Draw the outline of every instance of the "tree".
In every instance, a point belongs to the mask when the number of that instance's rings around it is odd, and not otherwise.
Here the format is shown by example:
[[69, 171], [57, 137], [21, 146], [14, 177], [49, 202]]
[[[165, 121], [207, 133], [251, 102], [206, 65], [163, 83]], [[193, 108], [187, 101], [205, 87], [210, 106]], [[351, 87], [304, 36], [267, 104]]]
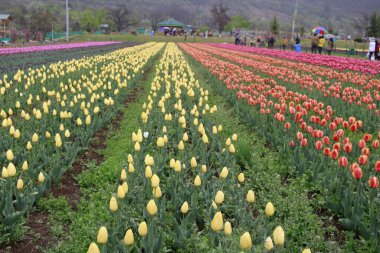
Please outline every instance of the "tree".
[[213, 6], [211, 10], [210, 10], [212, 18], [214, 24], [217, 28], [220, 34], [222, 32], [224, 28], [230, 20], [230, 17], [227, 15], [228, 7], [224, 6], [220, 3], [218, 4]]
[[225, 30], [228, 31], [232, 31], [235, 29], [248, 29], [251, 27], [251, 23], [246, 17], [240, 16], [232, 16], [231, 19], [225, 27]]
[[154, 32], [155, 31], [158, 29], [158, 24], [161, 20], [162, 21], [163, 16], [162, 12], [156, 9], [157, 10], [152, 10], [149, 12], [149, 16], [148, 18], [150, 21], [151, 28]]
[[99, 25], [103, 23], [106, 16], [106, 12], [104, 9], [100, 9], [96, 11], [90, 10], [85, 10], [82, 14], [80, 18], [80, 24], [81, 28], [86, 30], [88, 32], [94, 32], [99, 26]]
[[380, 36], [380, 28], [379, 30], [380, 22], [380, 18], [376, 13], [372, 13], [374, 14], [370, 16], [369, 21], [369, 25], [368, 25], [366, 30], [367, 34], [367, 36], [371, 37], [375, 37]]
[[132, 25], [137, 24], [137, 22], [136, 22], [130, 18], [130, 11], [124, 6], [119, 6], [116, 8], [110, 9], [108, 12], [109, 15], [116, 28], [117, 32], [120, 32], [125, 29], [129, 26]]
[[276, 16], [274, 16], [270, 23], [270, 30], [272, 34], [277, 35], [279, 34], [280, 26], [280, 25]]
[[305, 33], [305, 29], [303, 25], [300, 29], [300, 36], [303, 37]]

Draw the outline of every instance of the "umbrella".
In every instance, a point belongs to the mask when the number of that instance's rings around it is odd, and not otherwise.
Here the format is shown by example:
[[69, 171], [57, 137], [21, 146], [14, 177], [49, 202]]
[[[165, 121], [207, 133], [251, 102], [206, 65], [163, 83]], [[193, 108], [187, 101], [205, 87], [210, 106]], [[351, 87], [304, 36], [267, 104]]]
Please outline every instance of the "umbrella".
[[326, 28], [322, 27], [317, 27], [315, 28], [311, 31], [315, 34], [319, 34], [323, 35], [329, 32], [328, 31]]

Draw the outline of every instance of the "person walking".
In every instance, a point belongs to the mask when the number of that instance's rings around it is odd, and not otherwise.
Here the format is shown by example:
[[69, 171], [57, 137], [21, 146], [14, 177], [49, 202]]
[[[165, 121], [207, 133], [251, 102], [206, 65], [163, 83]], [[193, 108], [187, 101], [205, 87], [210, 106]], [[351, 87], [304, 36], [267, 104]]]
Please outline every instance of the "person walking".
[[328, 41], [327, 51], [328, 55], [331, 55], [332, 50], [334, 46], [334, 43], [333, 38], [330, 38]]
[[297, 45], [301, 43], [301, 41], [299, 37], [297, 36], [295, 40], [295, 44]]
[[311, 52], [313, 53], [317, 53], [317, 49], [318, 41], [317, 34], [314, 34], [311, 38]]
[[324, 36], [323, 35], [319, 37], [318, 42], [318, 51], [321, 56], [322, 52], [325, 42]]
[[379, 60], [380, 56], [379, 53], [380, 45], [378, 44], [380, 44], [378, 40], [376, 40], [375, 43], [375, 60]]
[[288, 45], [288, 39], [284, 36], [283, 35], [282, 42], [282, 49], [285, 50]]
[[376, 48], [376, 44], [375, 39], [371, 37], [370, 40], [368, 54], [369, 60], [371, 60], [373, 55], [375, 54]]

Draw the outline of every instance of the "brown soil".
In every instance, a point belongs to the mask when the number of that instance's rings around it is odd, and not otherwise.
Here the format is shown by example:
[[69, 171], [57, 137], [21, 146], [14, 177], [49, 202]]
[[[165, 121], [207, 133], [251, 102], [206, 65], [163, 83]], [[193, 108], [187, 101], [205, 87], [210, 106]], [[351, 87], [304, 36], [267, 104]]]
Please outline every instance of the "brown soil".
[[[107, 127], [103, 128], [96, 133], [89, 147], [83, 152], [79, 156], [74, 162], [71, 170], [64, 173], [59, 184], [52, 187], [51, 192], [55, 198], [62, 196], [67, 199], [73, 211], [77, 211], [77, 206], [81, 198], [80, 188], [75, 178], [78, 175], [87, 168], [87, 166], [91, 161], [95, 161], [96, 165], [100, 165], [104, 160], [104, 156], [99, 152], [107, 147], [106, 145], [107, 133], [120, 129], [122, 119], [124, 114], [122, 111], [118, 111], [112, 122], [111, 127]], [[21, 240], [5, 244], [0, 245], [0, 253], [41, 253], [51, 245], [53, 245], [59, 242], [59, 238], [57, 238], [52, 234], [48, 224], [48, 213], [37, 210], [30, 213], [26, 223], [28, 230]], [[123, 106], [128, 108], [128, 104], [136, 101], [138, 95], [143, 91], [143, 87], [135, 87], [130, 93], [125, 101], [123, 101]], [[150, 67], [144, 72], [143, 80], [146, 80]], [[65, 230], [66, 230], [68, 226], [67, 224]]]
[[331, 232], [326, 231], [324, 235], [325, 240], [328, 241], [334, 241], [338, 242], [339, 245], [344, 245], [345, 241], [345, 238], [344, 227], [339, 220], [339, 219], [336, 215], [331, 213], [331, 211], [326, 208], [322, 207], [316, 210], [316, 214], [321, 217], [321, 219], [323, 222], [322, 227], [325, 228], [331, 226], [335, 227], [336, 230]]

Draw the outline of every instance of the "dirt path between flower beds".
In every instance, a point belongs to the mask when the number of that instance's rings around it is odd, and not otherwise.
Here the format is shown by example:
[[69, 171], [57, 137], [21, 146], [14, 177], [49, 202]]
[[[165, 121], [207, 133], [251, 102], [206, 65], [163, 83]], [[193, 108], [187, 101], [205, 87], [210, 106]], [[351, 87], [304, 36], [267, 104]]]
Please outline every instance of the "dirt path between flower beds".
[[[119, 129], [124, 116], [123, 112], [119, 110], [109, 127], [104, 127], [96, 133], [88, 149], [81, 153], [72, 165], [72, 169], [64, 173], [62, 177], [59, 185], [53, 186], [50, 192], [54, 197], [65, 197], [73, 211], [77, 211], [77, 206], [81, 199], [81, 190], [75, 177], [87, 169], [87, 165], [94, 160], [96, 165], [100, 165], [104, 160], [104, 156], [98, 152], [106, 148], [106, 141], [108, 134]], [[27, 217], [26, 225], [29, 229], [21, 240], [12, 242], [8, 244], [0, 245], [0, 253], [39, 253], [43, 252], [51, 245], [58, 243], [60, 239], [53, 235], [48, 223], [49, 213], [36, 209]], [[126, 109], [129, 103], [135, 102], [140, 94], [143, 92], [143, 88], [138, 86], [133, 88], [124, 102], [123, 100], [123, 105]], [[147, 80], [147, 76], [152, 66], [148, 66], [143, 75], [142, 81]], [[67, 232], [69, 223], [63, 229]]]

